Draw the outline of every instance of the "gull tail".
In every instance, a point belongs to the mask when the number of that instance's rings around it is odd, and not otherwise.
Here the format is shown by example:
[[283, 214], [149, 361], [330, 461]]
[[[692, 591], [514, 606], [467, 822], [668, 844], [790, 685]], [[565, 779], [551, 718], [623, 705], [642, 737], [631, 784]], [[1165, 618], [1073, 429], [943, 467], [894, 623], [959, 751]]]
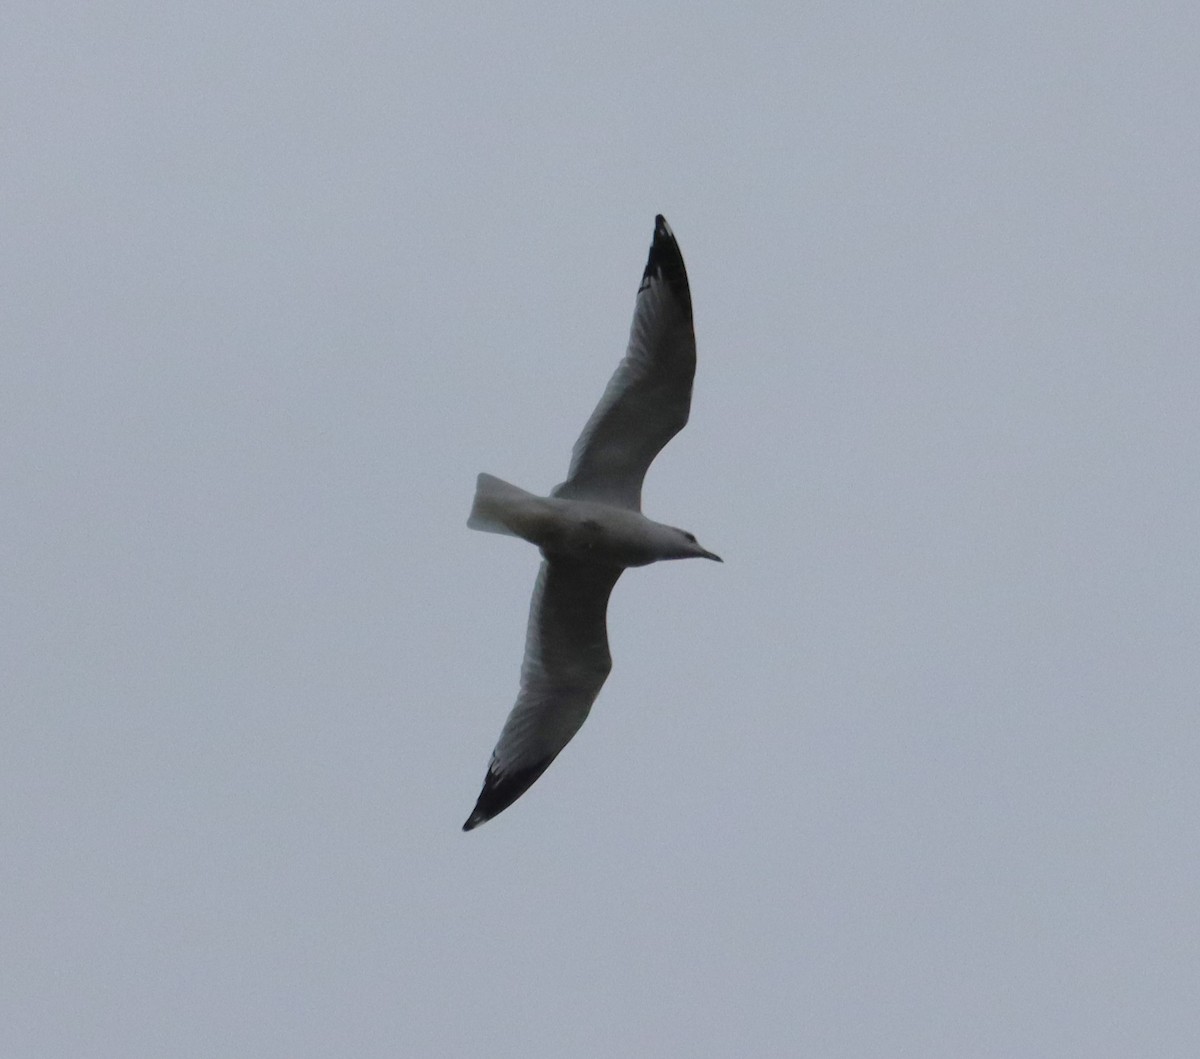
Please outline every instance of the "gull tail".
[[467, 523], [469, 528], [482, 531], [517, 536], [522, 536], [515, 527], [521, 514], [529, 509], [529, 502], [539, 500], [536, 496], [489, 474], [482, 473], [478, 475], [474, 501]]

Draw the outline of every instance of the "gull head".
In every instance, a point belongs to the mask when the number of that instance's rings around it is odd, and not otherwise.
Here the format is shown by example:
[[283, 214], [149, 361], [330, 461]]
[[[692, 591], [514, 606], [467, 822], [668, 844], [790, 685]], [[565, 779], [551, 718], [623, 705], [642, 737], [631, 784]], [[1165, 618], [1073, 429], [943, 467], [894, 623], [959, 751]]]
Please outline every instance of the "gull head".
[[683, 530], [672, 527], [674, 538], [671, 542], [671, 551], [662, 557], [671, 559], [678, 558], [703, 558], [719, 562], [723, 562], [720, 556], [708, 551], [699, 544], [694, 534]]

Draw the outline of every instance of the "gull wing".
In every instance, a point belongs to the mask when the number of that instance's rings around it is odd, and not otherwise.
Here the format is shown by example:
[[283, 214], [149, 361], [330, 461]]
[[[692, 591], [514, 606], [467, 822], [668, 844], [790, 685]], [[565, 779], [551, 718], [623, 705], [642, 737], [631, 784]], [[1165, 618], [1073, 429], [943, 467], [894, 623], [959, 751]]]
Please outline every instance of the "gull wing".
[[642, 479], [654, 458], [688, 420], [696, 359], [691, 300], [685, 266], [676, 240], [664, 217], [659, 215], [637, 298], [628, 349], [574, 447], [567, 479], [553, 490], [554, 497], [597, 500], [640, 512]]
[[606, 627], [606, 610], [611, 591], [622, 571], [620, 567], [556, 559], [542, 563], [532, 597], [519, 695], [494, 749], [479, 800], [462, 829], [470, 830], [506, 809], [536, 781], [583, 724], [611, 668]]

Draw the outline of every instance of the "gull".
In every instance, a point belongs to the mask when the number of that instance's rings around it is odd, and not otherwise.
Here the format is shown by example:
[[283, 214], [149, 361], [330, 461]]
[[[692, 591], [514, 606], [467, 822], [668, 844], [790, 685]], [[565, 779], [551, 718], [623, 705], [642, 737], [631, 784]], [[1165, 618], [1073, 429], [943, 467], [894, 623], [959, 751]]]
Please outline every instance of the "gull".
[[611, 669], [605, 614], [612, 589], [625, 568], [667, 559], [698, 558], [722, 561], [702, 547], [692, 533], [651, 520], [640, 513], [643, 479], [653, 459], [688, 420], [696, 359], [691, 300], [685, 266], [676, 240], [663, 215], [657, 215], [650, 253], [638, 290], [628, 348], [573, 449], [567, 479], [543, 498], [486, 473], [478, 476], [469, 528], [520, 537], [538, 546], [543, 558], [531, 601], [519, 694], [492, 753], [482, 791], [462, 830], [469, 831], [503, 811], [530, 788], [580, 729]]

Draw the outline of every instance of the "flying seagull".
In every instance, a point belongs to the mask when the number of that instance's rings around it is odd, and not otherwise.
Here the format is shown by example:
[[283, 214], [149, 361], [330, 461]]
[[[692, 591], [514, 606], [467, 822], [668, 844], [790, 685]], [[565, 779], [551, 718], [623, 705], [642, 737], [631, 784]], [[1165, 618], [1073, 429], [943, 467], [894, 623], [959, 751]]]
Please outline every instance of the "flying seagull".
[[664, 217], [659, 214], [636, 301], [628, 349], [574, 447], [567, 479], [542, 498], [485, 473], [478, 476], [469, 528], [517, 536], [539, 546], [543, 559], [532, 596], [519, 694], [494, 749], [479, 799], [462, 829], [470, 830], [505, 810], [537, 780], [583, 724], [611, 668], [606, 628], [606, 607], [613, 587], [624, 569], [661, 560], [696, 557], [722, 561], [697, 543], [694, 534], [650, 520], [641, 514], [641, 490], [646, 471], [657, 454], [688, 420], [696, 357], [691, 300], [685, 266], [676, 240]]

